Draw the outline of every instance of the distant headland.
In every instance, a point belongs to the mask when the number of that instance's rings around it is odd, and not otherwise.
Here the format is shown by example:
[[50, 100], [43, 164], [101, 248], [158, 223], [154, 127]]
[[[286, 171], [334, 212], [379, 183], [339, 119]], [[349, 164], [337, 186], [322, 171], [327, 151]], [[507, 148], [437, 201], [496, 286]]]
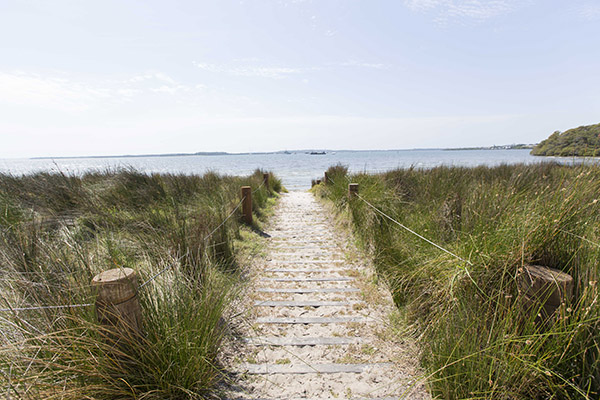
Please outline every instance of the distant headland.
[[600, 124], [582, 126], [568, 130], [564, 132], [556, 131], [546, 139], [541, 142], [532, 149], [531, 154], [535, 156], [555, 156], [570, 157], [574, 156], [585, 157], [596, 157], [600, 156]]

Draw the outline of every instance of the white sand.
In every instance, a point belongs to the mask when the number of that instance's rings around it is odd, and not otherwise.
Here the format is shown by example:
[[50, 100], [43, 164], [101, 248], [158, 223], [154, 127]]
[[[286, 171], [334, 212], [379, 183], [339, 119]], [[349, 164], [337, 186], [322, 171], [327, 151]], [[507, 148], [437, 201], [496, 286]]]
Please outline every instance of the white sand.
[[[246, 345], [237, 347], [235, 369], [240, 372], [239, 379], [227, 393], [227, 398], [260, 399], [390, 398], [429, 399], [418, 365], [415, 346], [410, 338], [402, 335], [390, 322], [390, 315], [395, 309], [387, 288], [374, 285], [373, 271], [368, 262], [360, 256], [347, 236], [335, 229], [329, 212], [308, 193], [293, 192], [283, 195], [267, 230], [269, 252], [266, 259], [256, 263], [252, 272], [253, 282], [248, 299], [248, 307], [254, 307], [241, 333], [247, 337], [263, 338], [268, 337], [284, 338], [305, 337], [328, 338], [352, 338], [353, 344], [301, 346], [264, 346]], [[366, 322], [319, 324], [270, 324], [256, 323], [256, 318], [283, 318], [324, 317], [362, 317]], [[308, 301], [350, 301], [351, 305], [312, 307], [254, 306], [255, 302], [269, 300]], [[292, 293], [269, 293], [255, 291], [260, 288], [359, 288], [360, 292]], [[355, 278], [350, 281], [317, 282], [313, 281], [295, 282], [264, 281], [263, 278], [309, 278], [329, 277]], [[334, 370], [340, 365], [354, 369], [362, 369], [361, 373], [319, 373], [309, 368]], [[249, 364], [260, 364], [259, 370], [271, 373], [245, 374]], [[274, 272], [267, 269], [289, 269], [302, 271]], [[310, 373], [276, 373], [299, 371], [307, 369]]]

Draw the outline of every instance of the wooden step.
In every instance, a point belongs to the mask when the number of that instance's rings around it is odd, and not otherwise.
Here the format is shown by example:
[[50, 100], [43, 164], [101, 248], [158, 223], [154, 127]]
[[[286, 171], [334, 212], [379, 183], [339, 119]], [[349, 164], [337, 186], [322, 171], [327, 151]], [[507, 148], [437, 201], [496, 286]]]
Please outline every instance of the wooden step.
[[301, 278], [262, 278], [261, 281], [284, 282], [322, 282], [353, 281], [355, 278], [347, 277], [305, 277]]
[[275, 293], [296, 293], [300, 294], [313, 293], [339, 293], [360, 292], [360, 289], [356, 288], [346, 287], [344, 288], [258, 288], [256, 292]]
[[286, 260], [273, 259], [269, 260], [266, 260], [270, 263], [287, 264], [320, 264], [339, 263], [343, 263], [347, 261], [343, 260]]
[[319, 324], [342, 323], [362, 323], [372, 321], [372, 320], [362, 317], [300, 317], [296, 318], [280, 317], [260, 317], [256, 319], [256, 323], [263, 324]]
[[313, 373], [322, 374], [345, 373], [361, 373], [370, 368], [376, 368], [389, 367], [393, 365], [392, 363], [367, 363], [363, 364], [283, 364], [245, 364], [242, 366], [242, 370], [250, 374], [309, 374]]
[[356, 337], [251, 337], [244, 339], [247, 344], [255, 346], [305, 346], [328, 345], [344, 345], [362, 343], [363, 339]]
[[297, 269], [275, 268], [269, 268], [271, 269], [266, 269], [265, 272], [291, 273], [338, 273], [346, 271], [349, 269]]
[[344, 307], [359, 303], [359, 301], [284, 301], [256, 301], [253, 306], [262, 307]]

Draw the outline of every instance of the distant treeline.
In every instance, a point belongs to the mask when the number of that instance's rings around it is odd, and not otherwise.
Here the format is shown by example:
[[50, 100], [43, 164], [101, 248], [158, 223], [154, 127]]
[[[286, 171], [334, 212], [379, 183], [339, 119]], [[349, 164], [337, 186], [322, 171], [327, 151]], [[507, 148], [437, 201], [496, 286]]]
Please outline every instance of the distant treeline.
[[571, 129], [564, 132], [556, 131], [552, 135], [535, 146], [531, 152], [532, 155], [541, 156], [580, 156], [587, 157], [600, 156], [600, 124], [595, 125], [581, 126], [577, 128]]

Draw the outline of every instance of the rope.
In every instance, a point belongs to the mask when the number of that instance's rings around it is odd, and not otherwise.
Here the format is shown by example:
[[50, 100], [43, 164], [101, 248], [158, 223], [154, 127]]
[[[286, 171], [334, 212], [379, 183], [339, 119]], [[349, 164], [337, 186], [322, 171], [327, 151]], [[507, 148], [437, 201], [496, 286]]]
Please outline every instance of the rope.
[[562, 229], [558, 228], [558, 230], [564, 233], [580, 239], [596, 246], [600, 247], [600, 244], [599, 244], [588, 239], [584, 237]]
[[419, 234], [402, 224], [380, 210], [358, 194], [355, 195], [363, 201], [377, 212], [388, 219], [409, 232], [430, 244], [462, 261], [467, 263], [472, 266], [473, 264], [469, 261], [453, 253], [439, 245]]
[[245, 197], [244, 196], [241, 200], [229, 215], [223, 220], [221, 224], [220, 224], [202, 240], [206, 240], [210, 237], [220, 228], [232, 217], [242, 204], [245, 199]]
[[5, 312], [22, 311], [33, 310], [56, 309], [72, 308], [85, 307], [91, 306], [94, 304], [92, 303], [87, 303], [85, 304], [63, 305], [49, 306], [27, 307], [16, 307], [4, 308], [0, 309], [0, 312]]
[[[185, 256], [181, 256], [174, 262], [170, 264], [154, 275], [139, 286], [138, 290], [140, 290], [165, 272], [171, 268]], [[205, 241], [209, 238], [220, 228], [232, 217], [242, 204], [245, 198], [245, 196], [227, 217], [214, 229], [202, 240]]]
[[[0, 312], [7, 312], [24, 311], [33, 310], [56, 309], [73, 308], [93, 306], [93, 303], [88, 303], [84, 304], [64, 305], [47, 306], [29, 307], [20, 307], [0, 308]], [[154, 275], [143, 283], [138, 287], [138, 291], [154, 280], [172, 267], [185, 256], [181, 256], [174, 262], [170, 264]], [[245, 196], [237, 205], [233, 210], [219, 225], [208, 234], [203, 240], [204, 241], [208, 239], [232, 217], [242, 204], [245, 198]]]
[[252, 192], [253, 194], [257, 192], [265, 183], [265, 180], [263, 180], [261, 184], [255, 189]]

